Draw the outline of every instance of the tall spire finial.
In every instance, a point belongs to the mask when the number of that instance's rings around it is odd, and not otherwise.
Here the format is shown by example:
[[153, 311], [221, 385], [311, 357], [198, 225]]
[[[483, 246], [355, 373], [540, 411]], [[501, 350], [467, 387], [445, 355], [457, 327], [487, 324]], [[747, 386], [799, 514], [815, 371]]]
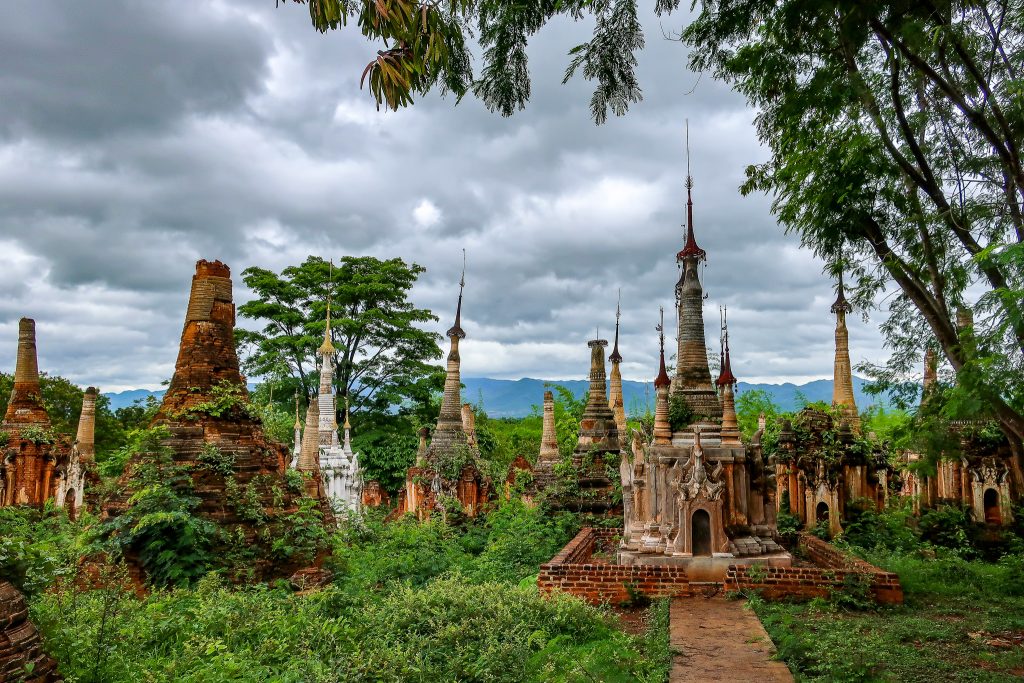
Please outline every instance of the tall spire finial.
[[706, 252], [698, 246], [696, 242], [693, 227], [692, 204], [692, 194], [693, 180], [690, 171], [690, 163], [688, 133], [688, 120], [687, 118], [686, 129], [686, 142], [687, 174], [685, 184], [687, 192], [686, 237], [684, 247], [677, 255], [677, 262], [681, 262], [688, 257], [692, 257], [702, 261], [706, 259]]
[[294, 428], [301, 429], [301, 425], [299, 409], [299, 393], [297, 388], [294, 393], [295, 413], [295, 421]]
[[836, 300], [832, 305], [830, 309], [832, 313], [837, 314], [841, 312], [845, 314], [852, 311], [852, 307], [847, 300], [845, 296], [843, 273], [842, 269], [840, 269], [838, 278], [837, 291], [837, 296]]
[[621, 313], [621, 288], [618, 289], [618, 298], [616, 310], [616, 319], [613, 349], [609, 357], [609, 361], [612, 363], [619, 363], [623, 360], [618, 348], [619, 334], [619, 329]]
[[331, 340], [331, 309], [333, 282], [333, 259], [331, 258], [329, 266], [329, 275], [327, 293], [326, 323], [323, 343], [322, 343], [317, 352], [321, 355], [333, 354], [335, 349]]
[[688, 117], [685, 121], [686, 156], [687, 169], [686, 186], [688, 189], [692, 188], [692, 178], [690, 170], [690, 154], [688, 130]]
[[716, 382], [717, 386], [735, 385], [737, 381], [731, 370], [731, 365], [728, 330], [727, 315], [727, 307], [720, 307], [721, 327], [721, 361], [720, 374]]
[[664, 332], [664, 307], [659, 307], [660, 320], [656, 328], [659, 334], [660, 354], [660, 362], [659, 373], [654, 383], [656, 388], [662, 386], [668, 386], [671, 382], [667, 372], [665, 361], [664, 344], [665, 337]]
[[465, 249], [463, 247], [463, 260], [464, 260], [462, 272], [460, 279], [460, 291], [458, 299], [457, 309], [454, 326], [447, 331], [447, 336], [452, 337], [465, 338], [466, 334], [461, 327], [461, 308], [465, 281], [466, 259]]

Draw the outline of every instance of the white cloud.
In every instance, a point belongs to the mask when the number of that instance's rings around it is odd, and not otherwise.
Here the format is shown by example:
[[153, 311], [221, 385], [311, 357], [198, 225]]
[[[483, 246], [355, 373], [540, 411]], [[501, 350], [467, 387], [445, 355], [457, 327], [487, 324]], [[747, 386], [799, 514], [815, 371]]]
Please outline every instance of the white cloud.
[[442, 218], [442, 212], [435, 204], [428, 199], [423, 198], [416, 206], [413, 210], [412, 215], [416, 225], [422, 228], [430, 228], [441, 222]]

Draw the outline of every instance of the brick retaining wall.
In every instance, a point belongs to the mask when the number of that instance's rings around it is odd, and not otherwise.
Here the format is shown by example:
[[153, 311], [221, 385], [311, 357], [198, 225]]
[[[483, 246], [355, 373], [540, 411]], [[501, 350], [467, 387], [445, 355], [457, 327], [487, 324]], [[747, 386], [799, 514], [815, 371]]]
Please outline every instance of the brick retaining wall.
[[759, 566], [755, 569], [741, 565], [730, 565], [727, 573], [725, 587], [729, 591], [755, 590], [768, 599], [828, 597], [832, 591], [843, 589], [850, 575], [871, 576], [871, 591], [876, 601], [885, 604], [903, 604], [903, 591], [896, 574], [884, 571], [860, 559], [847, 554], [835, 546], [813, 536], [802, 534], [800, 538], [800, 547], [818, 567], [781, 567]]
[[613, 530], [599, 530], [588, 527], [584, 529], [549, 562], [541, 565], [537, 581], [539, 589], [543, 592], [558, 590], [578, 596], [596, 604], [606, 602], [615, 603], [630, 602], [630, 590], [648, 597], [670, 597], [690, 594], [689, 582], [685, 570], [680, 567], [636, 565], [631, 566], [590, 562], [595, 547], [604, 544], [619, 533]]

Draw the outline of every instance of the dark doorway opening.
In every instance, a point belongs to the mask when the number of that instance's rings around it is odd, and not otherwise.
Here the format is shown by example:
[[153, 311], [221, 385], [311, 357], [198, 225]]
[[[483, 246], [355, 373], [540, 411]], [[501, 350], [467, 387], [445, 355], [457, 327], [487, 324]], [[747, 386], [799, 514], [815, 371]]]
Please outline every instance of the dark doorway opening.
[[74, 522], [77, 518], [77, 512], [75, 503], [76, 497], [75, 489], [70, 489], [65, 493], [64, 507], [69, 518]]
[[829, 517], [829, 508], [827, 504], [823, 501], [819, 502], [816, 508], [816, 522], [828, 521]]
[[983, 500], [984, 508], [985, 522], [989, 524], [995, 524], [997, 525], [1002, 523], [999, 505], [999, 496], [996, 489], [990, 488], [985, 491]]
[[712, 554], [711, 539], [710, 517], [707, 511], [701, 509], [694, 512], [692, 518], [692, 552], [694, 556], [699, 555], [708, 556]]

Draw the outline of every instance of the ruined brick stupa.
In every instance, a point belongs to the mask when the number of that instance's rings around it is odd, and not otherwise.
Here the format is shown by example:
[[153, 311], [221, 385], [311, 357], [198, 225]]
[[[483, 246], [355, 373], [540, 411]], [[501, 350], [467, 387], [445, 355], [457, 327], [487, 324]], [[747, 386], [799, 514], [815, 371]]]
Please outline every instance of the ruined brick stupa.
[[0, 580], [0, 681], [18, 681], [26, 683], [56, 683], [63, 680], [58, 671], [56, 662], [44, 652], [42, 639], [38, 631], [29, 619], [28, 607], [22, 595], [12, 584], [4, 580]]
[[68, 438], [53, 433], [50, 418], [43, 404], [37, 358], [35, 320], [23, 317], [19, 322], [19, 332], [14, 384], [5, 415], [0, 423], [0, 431], [6, 436], [0, 444], [0, 506], [11, 505], [43, 506], [61, 487], [60, 479], [72, 449]]
[[426, 444], [426, 434], [421, 432], [420, 448], [417, 453], [415, 465], [407, 470], [406, 487], [399, 495], [398, 514], [413, 513], [422, 518], [428, 517], [445, 499], [457, 499], [464, 513], [472, 517], [478, 514], [492, 493], [490, 481], [483, 475], [477, 465], [480, 455], [475, 433], [473, 409], [462, 410], [461, 391], [459, 342], [467, 336], [461, 325], [461, 313], [465, 280], [463, 273], [454, 324], [446, 333], [450, 341], [450, 351], [447, 358], [447, 371], [440, 411], [430, 444]]
[[[331, 517], [319, 476], [306, 476], [303, 491], [289, 487], [285, 474], [290, 455], [288, 447], [267, 439], [257, 418], [249, 411], [246, 384], [241, 374], [234, 341], [235, 312], [229, 268], [221, 262], [200, 260], [196, 265], [175, 371], [153, 424], [166, 426], [171, 433], [163, 445], [170, 448], [175, 465], [192, 465], [191, 479], [199, 502], [197, 513], [215, 522], [251, 547], [268, 545], [279, 531], [280, 519], [297, 511], [297, 499], [304, 493], [316, 499], [325, 518]], [[134, 488], [131, 472], [136, 463], [156, 457], [148, 452], [134, 456], [121, 480], [121, 492], [106, 503], [104, 513], [112, 517], [124, 513]], [[296, 567], [275, 566], [268, 553], [260, 553], [253, 568], [256, 578], [284, 576]], [[213, 446], [223, 462], [230, 464], [230, 474], [224, 475], [204, 465], [201, 455], [210, 453]], [[242, 511], [238, 495], [229, 495], [229, 489], [241, 492], [247, 509]], [[255, 515], [251, 501], [257, 503], [263, 514]], [[265, 522], [252, 521], [256, 516], [265, 518]]]

